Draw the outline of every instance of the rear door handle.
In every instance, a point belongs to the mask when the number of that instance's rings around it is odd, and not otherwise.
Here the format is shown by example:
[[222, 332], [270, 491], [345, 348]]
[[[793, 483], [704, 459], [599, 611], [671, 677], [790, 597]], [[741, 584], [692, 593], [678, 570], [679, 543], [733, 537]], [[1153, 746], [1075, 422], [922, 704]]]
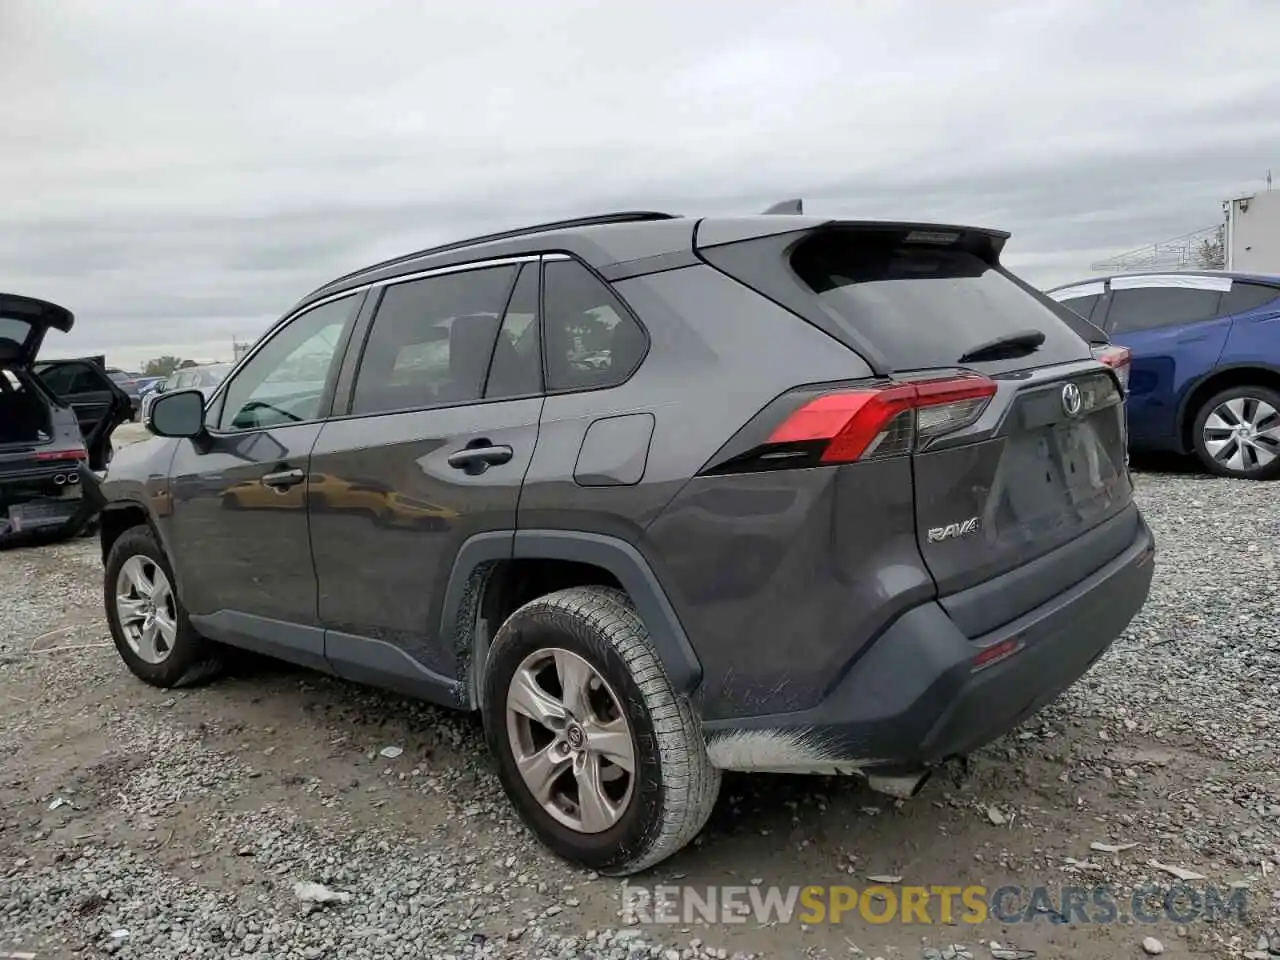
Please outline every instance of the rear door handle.
[[262, 475], [261, 481], [264, 485], [278, 489], [288, 489], [304, 481], [306, 475], [303, 469], [288, 469]]
[[476, 474], [484, 472], [489, 466], [505, 464], [513, 458], [514, 452], [511, 446], [503, 445], [490, 445], [484, 440], [485, 445], [469, 446], [449, 456], [447, 462], [452, 468], [464, 470], [469, 473]]

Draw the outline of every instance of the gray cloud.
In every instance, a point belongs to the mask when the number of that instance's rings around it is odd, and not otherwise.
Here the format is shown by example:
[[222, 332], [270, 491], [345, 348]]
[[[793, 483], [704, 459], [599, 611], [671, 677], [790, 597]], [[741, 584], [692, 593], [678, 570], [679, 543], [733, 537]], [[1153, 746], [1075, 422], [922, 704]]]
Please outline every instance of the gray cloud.
[[811, 210], [852, 217], [899, 217], [980, 223], [1013, 231], [1006, 260], [1030, 279], [1046, 285], [1086, 274], [1094, 259], [1216, 223], [1220, 200], [1258, 182], [1280, 153], [1280, 72], [1270, 45], [1280, 30], [1280, 7], [1265, 0], [1164, 4], [1127, 0], [1057, 0], [978, 7], [939, 0], [854, 5], [832, 0], [776, 5], [658, 0], [642, 5], [598, 5], [581, 0], [535, 5], [493, 0], [454, 6], [381, 2], [254, 5], [168, 0], [105, 4], [89, 0], [10, 0], [0, 5], [0, 238], [1, 287], [67, 302], [81, 319], [58, 349], [105, 351], [124, 364], [163, 352], [225, 357], [232, 337], [252, 337], [307, 290], [360, 264], [474, 232], [599, 210], [642, 207], [696, 213], [752, 212], [779, 198], [803, 194]]

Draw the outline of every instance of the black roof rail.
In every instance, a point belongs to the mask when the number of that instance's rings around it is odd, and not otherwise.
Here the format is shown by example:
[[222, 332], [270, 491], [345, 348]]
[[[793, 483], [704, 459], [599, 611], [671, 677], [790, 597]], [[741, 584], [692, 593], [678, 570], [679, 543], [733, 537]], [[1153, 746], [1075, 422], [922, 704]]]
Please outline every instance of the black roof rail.
[[795, 199], [787, 200], [774, 204], [763, 211], [763, 215], [803, 215], [803, 201], [798, 198]]
[[364, 267], [324, 284], [320, 289], [326, 289], [363, 274], [431, 255], [448, 252], [495, 241], [513, 239], [528, 235], [551, 231], [609, 224], [677, 219], [680, 215], [653, 211], [622, 211], [527, 226], [475, 237], [421, 250]]

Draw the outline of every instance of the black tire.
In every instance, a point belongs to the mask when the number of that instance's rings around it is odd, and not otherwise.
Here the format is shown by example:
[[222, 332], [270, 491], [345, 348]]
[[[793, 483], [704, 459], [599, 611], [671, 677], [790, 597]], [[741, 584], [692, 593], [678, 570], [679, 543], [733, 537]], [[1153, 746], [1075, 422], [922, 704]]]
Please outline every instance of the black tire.
[[[484, 666], [482, 708], [486, 738], [497, 762], [500, 780], [522, 820], [542, 843], [563, 859], [608, 875], [623, 876], [645, 870], [677, 852], [694, 838], [707, 821], [719, 792], [720, 774], [709, 762], [700, 724], [686, 699], [675, 694], [638, 614], [622, 590], [604, 587], [573, 587], [533, 600], [514, 612], [497, 633]], [[628, 804], [617, 823], [600, 833], [582, 833], [555, 820], [535, 799], [516, 766], [506, 720], [507, 692], [518, 665], [535, 650], [562, 648], [583, 657], [624, 703], [637, 765]]]
[[1209, 398], [1197, 411], [1192, 424], [1192, 438], [1193, 450], [1203, 466], [1214, 475], [1234, 478], [1267, 481], [1280, 478], [1280, 455], [1264, 466], [1248, 467], [1242, 470], [1234, 469], [1216, 459], [1206, 446], [1204, 432], [1206, 423], [1212, 413], [1222, 404], [1234, 399], [1245, 399], [1265, 402], [1280, 412], [1280, 393], [1267, 387], [1245, 385], [1226, 389]]
[[[148, 684], [165, 689], [193, 685], [213, 679], [222, 672], [224, 662], [220, 645], [198, 635], [192, 626], [176, 589], [176, 581], [169, 561], [150, 527], [140, 524], [124, 532], [114, 543], [105, 563], [104, 580], [104, 600], [110, 632], [118, 652], [132, 673]], [[168, 655], [160, 663], [150, 663], [138, 656], [131, 648], [121, 626], [116, 601], [116, 586], [120, 570], [129, 559], [136, 556], [144, 557], [163, 571], [173, 589], [177, 628], [175, 641]]]

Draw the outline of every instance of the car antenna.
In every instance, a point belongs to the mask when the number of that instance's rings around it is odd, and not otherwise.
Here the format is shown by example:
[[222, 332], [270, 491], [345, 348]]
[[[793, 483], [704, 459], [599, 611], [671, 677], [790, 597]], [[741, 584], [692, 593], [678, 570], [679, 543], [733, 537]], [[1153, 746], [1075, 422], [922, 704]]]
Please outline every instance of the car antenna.
[[799, 198], [790, 200], [782, 201], [771, 206], [762, 212], [765, 215], [803, 215], [803, 201]]

